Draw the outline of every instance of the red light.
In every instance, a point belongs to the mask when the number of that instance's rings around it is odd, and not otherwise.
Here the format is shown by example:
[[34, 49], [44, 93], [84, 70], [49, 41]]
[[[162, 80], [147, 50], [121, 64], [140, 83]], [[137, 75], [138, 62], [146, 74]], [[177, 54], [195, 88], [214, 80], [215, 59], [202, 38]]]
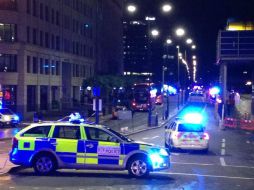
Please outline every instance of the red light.
[[12, 140], [12, 149], [17, 148], [18, 148], [18, 140], [15, 136]]
[[209, 140], [209, 134], [208, 133], [204, 133], [202, 137], [204, 140]]

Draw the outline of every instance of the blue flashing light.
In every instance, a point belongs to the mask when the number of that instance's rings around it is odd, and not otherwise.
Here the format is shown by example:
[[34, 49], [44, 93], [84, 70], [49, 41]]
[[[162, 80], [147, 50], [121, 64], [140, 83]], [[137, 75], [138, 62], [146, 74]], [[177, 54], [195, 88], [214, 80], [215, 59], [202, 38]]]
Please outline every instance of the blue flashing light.
[[164, 163], [164, 159], [161, 157], [159, 153], [153, 153], [149, 155], [149, 157], [152, 163], [154, 170], [156, 168], [160, 168], [163, 163]]
[[19, 116], [15, 115], [14, 118], [15, 121], [19, 121]]
[[176, 88], [172, 87], [173, 86], [168, 86], [168, 92], [171, 94], [176, 94]]
[[220, 93], [220, 88], [216, 86], [212, 88], [211, 87], [209, 91], [210, 95], [214, 96]]
[[203, 116], [199, 113], [190, 113], [186, 114], [183, 118], [184, 122], [194, 124], [202, 124], [203, 120]]

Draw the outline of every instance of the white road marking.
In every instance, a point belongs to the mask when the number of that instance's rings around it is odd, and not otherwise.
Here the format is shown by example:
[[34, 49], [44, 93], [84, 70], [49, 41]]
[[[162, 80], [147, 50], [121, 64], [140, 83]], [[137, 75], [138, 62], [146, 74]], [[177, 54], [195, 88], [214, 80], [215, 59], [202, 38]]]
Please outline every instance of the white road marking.
[[148, 137], [144, 137], [146, 138], [141, 138], [144, 140], [148, 139]]
[[222, 139], [222, 143], [225, 143], [227, 141], [224, 139]]
[[158, 138], [160, 136], [155, 136], [150, 139], [153, 139]]
[[11, 186], [10, 185], [9, 189], [15, 189], [15, 187]]
[[254, 169], [254, 166], [244, 166], [230, 165], [226, 165], [226, 167], [230, 167], [243, 168], [247, 168]]
[[221, 155], [224, 156], [225, 154], [225, 149], [221, 149]]
[[181, 154], [179, 153], [170, 153], [170, 155], [179, 156]]
[[221, 147], [224, 148], [225, 148], [225, 143], [222, 143]]
[[165, 172], [152, 172], [155, 174], [173, 175], [177, 175], [190, 176], [205, 177], [216, 178], [220, 178], [235, 179], [250, 180], [254, 180], [254, 178], [243, 177], [233, 176], [227, 176], [213, 175], [197, 174], [185, 173], [181, 173]]
[[221, 166], [226, 166], [225, 159], [222, 157], [220, 157], [220, 160]]
[[185, 165], [196, 165], [205, 166], [214, 165], [216, 164], [202, 163], [186, 163], [182, 162], [184, 163], [180, 162], [170, 162], [173, 164], [177, 164], [182, 165], [180, 164]]
[[33, 189], [38, 190], [40, 188], [38, 187], [33, 187]]
[[250, 141], [246, 141], [247, 144], [250, 144]]

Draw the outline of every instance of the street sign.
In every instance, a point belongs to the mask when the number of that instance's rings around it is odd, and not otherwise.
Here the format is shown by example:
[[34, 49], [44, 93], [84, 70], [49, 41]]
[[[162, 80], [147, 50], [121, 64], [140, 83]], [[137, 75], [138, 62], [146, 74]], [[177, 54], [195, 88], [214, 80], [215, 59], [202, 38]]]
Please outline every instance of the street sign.
[[234, 61], [239, 60], [254, 60], [254, 31], [220, 31], [218, 38], [217, 53], [217, 58], [218, 62], [222, 60], [230, 60]]
[[[100, 100], [98, 101], [99, 103], [99, 107], [98, 105], [99, 111], [102, 111], [102, 99], [98, 99]], [[96, 111], [96, 100], [94, 97], [93, 102], [93, 111]]]

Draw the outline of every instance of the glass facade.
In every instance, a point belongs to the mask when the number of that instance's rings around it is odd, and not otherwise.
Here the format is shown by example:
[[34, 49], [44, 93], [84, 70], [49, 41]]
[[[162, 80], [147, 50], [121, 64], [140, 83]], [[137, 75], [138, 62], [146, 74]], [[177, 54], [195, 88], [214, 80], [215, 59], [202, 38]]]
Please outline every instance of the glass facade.
[[16, 40], [17, 27], [16, 24], [8, 24], [0, 23], [0, 42], [15, 42]]
[[1, 0], [0, 3], [0, 10], [16, 10], [17, 8], [17, 0]]
[[17, 72], [17, 55], [11, 54], [0, 54], [0, 72]]

